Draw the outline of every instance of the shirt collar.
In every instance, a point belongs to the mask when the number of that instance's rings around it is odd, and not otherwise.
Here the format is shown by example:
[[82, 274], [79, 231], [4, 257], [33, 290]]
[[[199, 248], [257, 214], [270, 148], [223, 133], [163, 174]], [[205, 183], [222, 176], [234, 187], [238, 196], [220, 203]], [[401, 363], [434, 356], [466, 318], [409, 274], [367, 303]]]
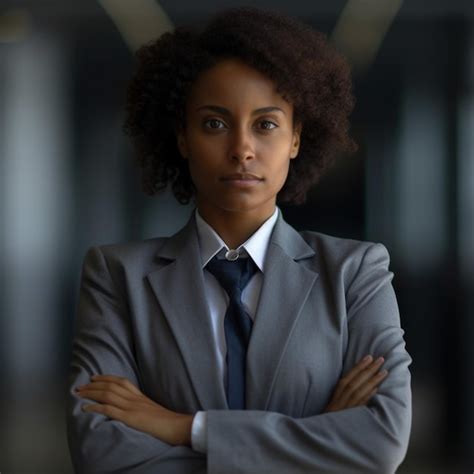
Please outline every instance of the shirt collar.
[[[241, 250], [243, 255], [248, 254], [255, 263], [259, 269], [263, 272], [267, 250], [273, 229], [279, 214], [279, 208], [276, 207], [274, 213], [243, 243], [235, 250]], [[203, 269], [213, 257], [220, 252], [229, 250], [229, 248], [217, 233], [200, 215], [196, 207], [195, 214], [199, 244], [201, 256], [202, 267]]]

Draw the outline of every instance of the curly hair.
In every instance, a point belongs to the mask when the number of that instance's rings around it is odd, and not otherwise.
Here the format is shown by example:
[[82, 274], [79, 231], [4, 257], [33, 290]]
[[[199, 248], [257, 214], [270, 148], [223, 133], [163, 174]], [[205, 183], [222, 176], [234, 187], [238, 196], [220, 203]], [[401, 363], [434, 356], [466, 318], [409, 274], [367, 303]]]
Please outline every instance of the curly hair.
[[287, 179], [277, 197], [280, 202], [304, 203], [309, 188], [316, 183], [338, 153], [355, 151], [358, 147], [349, 135], [349, 116], [354, 106], [350, 68], [345, 59], [328, 42], [324, 34], [297, 20], [282, 14], [257, 8], [248, 7], [229, 9], [216, 15], [204, 28], [180, 27], [143, 46], [136, 52], [137, 68], [129, 83], [126, 100], [124, 130], [130, 137], [136, 152], [136, 159], [142, 170], [142, 183], [145, 194], [153, 195], [170, 185], [177, 200], [186, 205], [195, 194], [187, 163], [181, 156], [177, 146], [176, 130], [185, 127], [185, 105], [191, 87], [200, 73], [225, 58], [238, 58], [272, 80], [281, 96], [293, 105], [294, 122], [302, 125], [299, 156], [291, 161]]

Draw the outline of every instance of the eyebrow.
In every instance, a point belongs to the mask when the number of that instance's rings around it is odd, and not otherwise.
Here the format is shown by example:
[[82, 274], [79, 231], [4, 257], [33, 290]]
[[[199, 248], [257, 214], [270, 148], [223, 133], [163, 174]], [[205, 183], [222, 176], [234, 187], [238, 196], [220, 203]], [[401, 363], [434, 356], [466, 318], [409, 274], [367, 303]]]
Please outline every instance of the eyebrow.
[[[231, 112], [227, 109], [223, 107], [214, 105], [202, 105], [195, 110], [199, 111], [204, 110], [209, 110], [226, 116], [230, 116]], [[265, 113], [274, 112], [281, 112], [286, 115], [285, 111], [278, 107], [274, 106], [262, 107], [264, 108], [255, 109], [251, 114], [254, 115]]]

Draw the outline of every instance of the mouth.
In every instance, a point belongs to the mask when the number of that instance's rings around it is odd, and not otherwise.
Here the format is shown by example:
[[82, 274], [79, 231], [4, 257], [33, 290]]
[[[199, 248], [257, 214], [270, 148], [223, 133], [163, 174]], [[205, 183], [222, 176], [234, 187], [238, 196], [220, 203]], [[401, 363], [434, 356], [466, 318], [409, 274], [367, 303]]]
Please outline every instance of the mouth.
[[263, 178], [253, 174], [249, 173], [233, 173], [235, 174], [228, 175], [220, 179], [225, 185], [237, 188], [249, 188], [255, 186], [259, 184], [263, 181]]
[[249, 173], [233, 173], [235, 174], [228, 175], [220, 179], [223, 181], [262, 181], [263, 179], [256, 175]]

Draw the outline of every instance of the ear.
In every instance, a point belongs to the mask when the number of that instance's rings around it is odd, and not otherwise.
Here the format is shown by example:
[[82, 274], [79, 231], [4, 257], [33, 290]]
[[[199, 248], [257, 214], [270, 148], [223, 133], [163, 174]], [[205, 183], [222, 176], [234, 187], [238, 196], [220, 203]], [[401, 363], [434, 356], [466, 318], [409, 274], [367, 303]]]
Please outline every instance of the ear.
[[297, 123], [294, 128], [293, 135], [293, 140], [290, 153], [290, 159], [292, 159], [296, 158], [299, 152], [300, 144], [301, 137], [302, 125], [301, 123]]
[[187, 143], [184, 130], [182, 128], [176, 131], [177, 139], [177, 145], [181, 155], [184, 159], [188, 159], [188, 150]]

